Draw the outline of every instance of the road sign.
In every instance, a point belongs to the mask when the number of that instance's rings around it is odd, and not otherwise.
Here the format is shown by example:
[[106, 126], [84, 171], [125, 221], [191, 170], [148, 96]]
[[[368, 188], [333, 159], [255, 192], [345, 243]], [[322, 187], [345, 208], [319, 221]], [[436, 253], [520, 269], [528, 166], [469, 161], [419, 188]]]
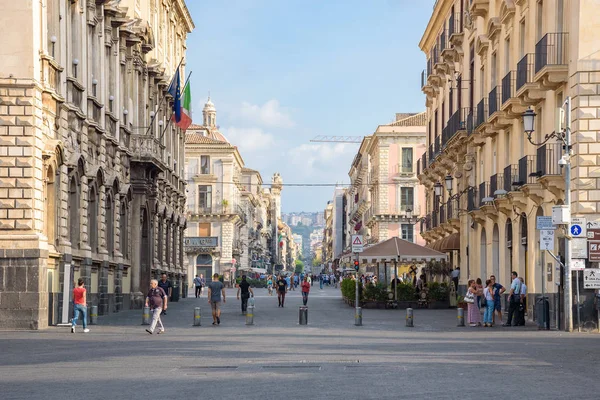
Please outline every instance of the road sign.
[[554, 240], [555, 234], [554, 236], [555, 230], [546, 229], [544, 230], [540, 230], [540, 250], [546, 250], [553, 251], [554, 249]]
[[587, 232], [587, 236], [588, 240], [595, 241], [600, 241], [600, 229], [588, 229]]
[[536, 219], [536, 229], [539, 230], [551, 230], [556, 229], [556, 227], [552, 222], [552, 217], [550, 216], [538, 216]]
[[585, 270], [585, 259], [572, 259], [571, 262], [571, 271]]
[[588, 241], [589, 249], [589, 261], [592, 262], [600, 262], [600, 241]]
[[572, 258], [582, 259], [586, 259], [588, 256], [588, 252], [587, 239], [583, 238], [573, 238], [572, 240], [571, 238], [572, 252]]
[[593, 269], [589, 268], [591, 269], [585, 269], [583, 274], [584, 278], [584, 289], [600, 289], [600, 269]]
[[363, 235], [352, 235], [351, 239], [352, 241], [352, 252], [355, 253], [359, 253], [363, 252]]
[[572, 218], [569, 230], [572, 237], [586, 237], [587, 235], [587, 231], [586, 218]]
[[587, 229], [600, 229], [600, 221], [590, 221], [586, 223], [586, 225]]

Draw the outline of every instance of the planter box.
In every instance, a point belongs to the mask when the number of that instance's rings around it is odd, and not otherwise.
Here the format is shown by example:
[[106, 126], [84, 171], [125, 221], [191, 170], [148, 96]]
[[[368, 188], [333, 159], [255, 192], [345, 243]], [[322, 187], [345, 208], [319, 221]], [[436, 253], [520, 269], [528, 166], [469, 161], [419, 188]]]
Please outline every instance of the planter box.
[[398, 301], [398, 307], [396, 308], [400, 309], [415, 308], [417, 307], [417, 301]]
[[386, 307], [386, 302], [372, 301], [368, 301], [364, 302], [363, 308], [368, 309], [385, 309]]
[[431, 309], [446, 309], [450, 308], [449, 301], [447, 300], [445, 301], [433, 301], [429, 302], [429, 304], [428, 308]]
[[457, 304], [457, 308], [461, 308], [465, 310], [466, 312], [468, 309], [468, 303], [464, 302], [461, 302]]

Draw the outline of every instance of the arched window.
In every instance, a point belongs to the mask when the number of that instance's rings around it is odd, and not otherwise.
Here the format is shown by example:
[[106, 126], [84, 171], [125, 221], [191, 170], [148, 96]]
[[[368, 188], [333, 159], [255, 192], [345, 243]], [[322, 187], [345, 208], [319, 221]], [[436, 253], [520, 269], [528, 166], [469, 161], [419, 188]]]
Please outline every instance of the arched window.
[[79, 207], [80, 203], [79, 190], [79, 185], [77, 180], [75, 176], [72, 176], [70, 181], [69, 188], [68, 210], [69, 222], [69, 237], [71, 244], [73, 248], [80, 248], [80, 230]]
[[129, 245], [128, 241], [129, 227], [129, 216], [128, 203], [126, 199], [121, 202], [119, 228], [120, 232], [120, 250], [123, 255], [124, 259], [129, 259]]
[[161, 217], [159, 215], [158, 230], [158, 244], [157, 242], [158, 250], [158, 259], [160, 263], [163, 263], [163, 221]]
[[56, 184], [54, 171], [52, 167], [49, 167], [46, 172], [44, 194], [45, 194], [44, 203], [45, 208], [44, 217], [44, 231], [49, 243], [55, 244], [57, 231], [56, 224], [57, 217], [55, 213], [56, 209], [55, 203], [56, 197]]
[[114, 198], [111, 192], [109, 191], [106, 197], [105, 208], [106, 232], [106, 243], [107, 249], [109, 256], [114, 256], [114, 244], [115, 240], [114, 238], [115, 234], [114, 227]]
[[165, 263], [168, 264], [171, 262], [170, 244], [171, 240], [171, 225], [169, 221], [167, 221], [166, 226], [166, 249], [165, 247], [166, 258]]
[[87, 212], [88, 226], [88, 242], [93, 252], [98, 252], [98, 223], [97, 219], [98, 215], [98, 194], [95, 184], [91, 184], [89, 188], [89, 192]]
[[177, 238], [178, 230], [176, 225], [173, 225], [172, 232], [172, 263], [176, 265], [177, 259], [178, 242]]

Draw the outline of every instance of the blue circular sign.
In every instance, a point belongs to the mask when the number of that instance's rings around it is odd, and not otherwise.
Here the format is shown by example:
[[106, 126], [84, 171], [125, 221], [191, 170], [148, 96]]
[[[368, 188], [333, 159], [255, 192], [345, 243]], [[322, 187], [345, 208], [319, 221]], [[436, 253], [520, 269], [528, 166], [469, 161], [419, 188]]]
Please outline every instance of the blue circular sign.
[[574, 236], [578, 236], [581, 235], [582, 231], [582, 229], [580, 225], [572, 225], [570, 230], [572, 235]]

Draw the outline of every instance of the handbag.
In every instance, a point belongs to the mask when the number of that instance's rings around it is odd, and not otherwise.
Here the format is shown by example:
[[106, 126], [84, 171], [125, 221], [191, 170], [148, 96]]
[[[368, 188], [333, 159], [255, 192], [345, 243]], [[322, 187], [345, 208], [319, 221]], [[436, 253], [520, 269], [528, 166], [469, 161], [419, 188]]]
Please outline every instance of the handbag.
[[473, 304], [475, 303], [475, 299], [474, 294], [468, 291], [467, 292], [464, 297], [464, 300], [466, 303]]

